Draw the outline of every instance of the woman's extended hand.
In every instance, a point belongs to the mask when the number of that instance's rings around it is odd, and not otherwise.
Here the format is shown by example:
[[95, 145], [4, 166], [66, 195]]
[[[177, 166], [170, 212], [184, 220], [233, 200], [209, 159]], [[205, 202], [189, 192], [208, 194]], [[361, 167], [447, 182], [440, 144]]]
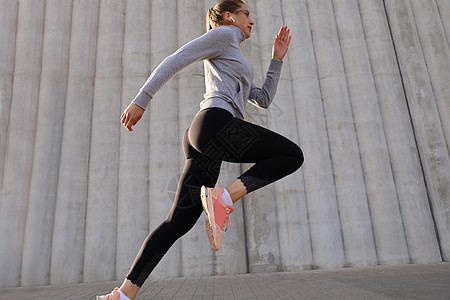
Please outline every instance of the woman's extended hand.
[[289, 46], [291, 40], [290, 29], [287, 28], [287, 26], [283, 26], [282, 28], [281, 26], [279, 33], [276, 35], [273, 47], [272, 54], [272, 58], [274, 59], [283, 60], [283, 59], [286, 54], [288, 50]]
[[133, 131], [133, 127], [141, 118], [144, 112], [144, 109], [137, 105], [133, 103], [130, 103], [126, 109], [124, 111], [121, 116], [121, 122], [125, 127], [128, 131]]

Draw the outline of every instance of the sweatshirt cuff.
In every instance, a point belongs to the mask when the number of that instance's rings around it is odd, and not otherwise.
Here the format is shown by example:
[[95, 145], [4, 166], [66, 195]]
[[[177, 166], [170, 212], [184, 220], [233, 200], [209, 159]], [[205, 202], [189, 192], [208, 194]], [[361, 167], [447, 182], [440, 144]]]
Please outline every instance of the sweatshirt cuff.
[[141, 90], [139, 92], [132, 101], [132, 102], [140, 107], [145, 110], [149, 103], [151, 99], [151, 96], [146, 93], [145, 91]]
[[277, 72], [281, 72], [282, 66], [284, 61], [276, 59], [271, 59], [270, 65], [269, 66], [269, 70], [272, 71]]

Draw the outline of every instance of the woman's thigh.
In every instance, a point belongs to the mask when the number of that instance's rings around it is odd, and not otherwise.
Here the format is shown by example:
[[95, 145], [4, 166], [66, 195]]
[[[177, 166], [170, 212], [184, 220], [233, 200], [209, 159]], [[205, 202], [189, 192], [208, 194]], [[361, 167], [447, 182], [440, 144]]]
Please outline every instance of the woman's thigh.
[[187, 135], [189, 145], [192, 149], [185, 149], [188, 155], [193, 156], [193, 153], [204, 155], [213, 161], [218, 160], [242, 163], [254, 163], [266, 158], [278, 156], [291, 156], [295, 158], [302, 156], [301, 149], [293, 142], [279, 134], [270, 130], [234, 117], [228, 111], [218, 108], [204, 110], [198, 114], [192, 123]]
[[283, 136], [275, 132], [257, 125], [238, 119], [234, 119], [221, 131], [217, 138], [226, 150], [227, 155], [226, 160], [231, 162], [250, 163], [255, 163], [271, 157], [285, 157], [302, 158], [302, 152], [300, 147], [290, 140]]

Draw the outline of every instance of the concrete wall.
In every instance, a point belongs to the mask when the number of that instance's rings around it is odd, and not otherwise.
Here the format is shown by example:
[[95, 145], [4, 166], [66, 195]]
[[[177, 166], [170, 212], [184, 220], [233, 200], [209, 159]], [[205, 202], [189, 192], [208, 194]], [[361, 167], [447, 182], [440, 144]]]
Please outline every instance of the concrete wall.
[[[222, 251], [212, 252], [204, 230], [204, 215], [188, 234], [176, 243], [152, 274], [152, 278], [351, 267], [385, 264], [430, 263], [450, 259], [450, 165], [449, 161], [450, 121], [450, 1], [443, 0], [248, 0], [256, 24], [251, 39], [242, 44], [242, 49], [254, 69], [256, 83], [261, 84], [270, 59], [273, 38], [281, 25], [286, 24], [292, 29], [293, 41], [285, 61], [276, 99], [270, 109], [263, 111], [249, 105], [246, 118], [289, 137], [303, 148], [307, 160], [301, 170], [278, 182], [255, 192], [236, 204], [231, 227], [224, 236]], [[216, 0], [3, 0], [0, 16], [0, 287], [103, 281], [123, 278], [147, 234], [165, 218], [170, 208], [184, 160], [180, 143], [182, 135], [197, 111], [204, 89], [202, 63], [195, 64], [183, 70], [166, 84], [155, 97], [133, 133], [126, 132], [120, 125], [120, 114], [158, 63], [182, 45], [203, 33], [205, 11], [215, 4]], [[249, 166], [224, 163], [219, 182], [226, 185]]]

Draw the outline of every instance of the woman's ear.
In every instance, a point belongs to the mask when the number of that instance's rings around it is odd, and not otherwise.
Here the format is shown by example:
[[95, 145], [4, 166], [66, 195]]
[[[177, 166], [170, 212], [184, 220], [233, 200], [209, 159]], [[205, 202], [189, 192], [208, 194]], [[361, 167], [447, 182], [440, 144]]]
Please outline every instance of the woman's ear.
[[224, 15], [224, 21], [229, 22], [227, 23], [232, 23], [233, 21], [233, 19], [230, 12], [227, 11]]

